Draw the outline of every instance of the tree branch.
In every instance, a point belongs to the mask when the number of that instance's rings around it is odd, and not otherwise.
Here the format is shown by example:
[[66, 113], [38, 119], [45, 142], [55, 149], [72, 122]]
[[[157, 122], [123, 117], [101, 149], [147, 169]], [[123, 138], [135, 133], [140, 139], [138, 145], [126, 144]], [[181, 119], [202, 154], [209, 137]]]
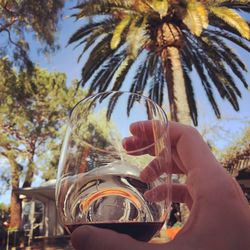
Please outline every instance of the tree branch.
[[12, 26], [18, 19], [19, 18], [16, 17], [12, 18], [11, 22], [5, 24], [0, 27], [0, 32], [7, 31], [9, 32], [8, 28]]
[[20, 134], [13, 126], [14, 125], [10, 125], [0, 124], [0, 129], [1, 127], [4, 131], [6, 133], [14, 136], [23, 143], [28, 144], [28, 142], [27, 138], [23, 135]]
[[[10, 32], [8, 29], [7, 29], [3, 30], [3, 31], [7, 32], [10, 43], [11, 43], [17, 47], [22, 51], [24, 51], [24, 49], [18, 44], [12, 40]], [[1, 29], [0, 31], [1, 33]]]

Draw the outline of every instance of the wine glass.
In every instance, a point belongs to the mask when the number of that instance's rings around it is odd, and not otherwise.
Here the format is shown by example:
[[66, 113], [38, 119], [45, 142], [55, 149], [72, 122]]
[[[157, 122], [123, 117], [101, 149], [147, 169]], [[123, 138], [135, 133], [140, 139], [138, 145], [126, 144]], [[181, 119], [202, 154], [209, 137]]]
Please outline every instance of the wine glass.
[[[168, 123], [167, 118], [162, 108], [148, 98], [138, 94], [126, 92], [104, 92], [87, 97], [74, 106], [70, 116], [59, 162], [56, 190], [56, 200], [58, 212], [62, 222], [69, 233], [81, 225], [91, 225], [114, 230], [118, 232], [127, 234], [138, 240], [148, 241], [160, 230], [166, 219], [171, 199], [171, 174], [169, 161], [171, 156], [168, 132]], [[168, 188], [163, 201], [156, 202], [145, 199], [144, 193], [162, 184], [166, 184]], [[148, 184], [140, 180], [140, 172], [150, 164], [154, 166], [161, 175]], [[125, 138], [136, 139], [143, 142], [138, 144], [131, 150], [124, 147]], [[138, 124], [136, 135], [130, 133]]]

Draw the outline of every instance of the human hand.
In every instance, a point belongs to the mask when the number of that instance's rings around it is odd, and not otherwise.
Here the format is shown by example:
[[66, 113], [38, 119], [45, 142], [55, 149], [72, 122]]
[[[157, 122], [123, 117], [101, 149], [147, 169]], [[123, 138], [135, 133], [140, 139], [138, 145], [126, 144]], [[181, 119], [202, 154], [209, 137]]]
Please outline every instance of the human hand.
[[[246, 250], [250, 249], [250, 208], [238, 184], [220, 165], [216, 160], [210, 151], [207, 145], [197, 131], [190, 127], [176, 123], [170, 122], [170, 135], [172, 154], [171, 166], [174, 173], [183, 173], [187, 175], [187, 180], [185, 185], [177, 184], [173, 184], [172, 188], [173, 202], [183, 202], [187, 204], [190, 209], [190, 216], [187, 222], [182, 229], [177, 235], [174, 240], [164, 244], [153, 244], [137, 241], [126, 235], [120, 234], [113, 231], [86, 226], [80, 227], [75, 230], [72, 235], [72, 244], [78, 250], [106, 250], [110, 249], [115, 250], [123, 250], [127, 249], [142, 250], [193, 250], [197, 249], [208, 250]], [[131, 125], [131, 131], [133, 136], [126, 139], [123, 146], [128, 150], [137, 149], [137, 142], [141, 144], [140, 129], [143, 125], [144, 131], [146, 130], [147, 138], [150, 139], [152, 134], [152, 124], [149, 122], [136, 123]], [[146, 182], [152, 181], [160, 175], [164, 170], [158, 168], [154, 161], [141, 174], [141, 179]], [[144, 194], [147, 199], [156, 201], [164, 199], [167, 188], [167, 186], [162, 185]], [[170, 168], [167, 165], [165, 171]]]

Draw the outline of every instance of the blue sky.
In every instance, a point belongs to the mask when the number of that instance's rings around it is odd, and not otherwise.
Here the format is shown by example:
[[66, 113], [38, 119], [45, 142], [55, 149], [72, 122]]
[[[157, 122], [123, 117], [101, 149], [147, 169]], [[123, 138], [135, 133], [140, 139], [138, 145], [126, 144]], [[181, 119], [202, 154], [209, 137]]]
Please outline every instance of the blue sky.
[[[242, 98], [240, 101], [240, 112], [235, 112], [231, 105], [227, 101], [223, 101], [217, 94], [215, 99], [217, 99], [223, 114], [222, 120], [217, 120], [207, 100], [207, 98], [197, 78], [194, 73], [192, 78], [196, 89], [196, 97], [199, 113], [199, 126], [198, 128], [202, 134], [204, 134], [206, 138], [215, 143], [218, 148], [222, 149], [231, 143], [238, 136], [239, 136], [246, 126], [249, 126], [250, 118], [250, 90], [247, 90], [239, 84], [242, 94]], [[66, 46], [69, 38], [82, 24], [84, 20], [74, 22], [74, 19], [69, 17], [69, 16], [72, 11], [67, 10], [64, 16], [62, 23], [60, 25], [60, 29], [57, 35], [61, 49], [48, 59], [42, 54], [38, 55], [36, 52], [36, 48], [38, 48], [39, 44], [34, 42], [31, 51], [31, 57], [38, 65], [51, 71], [57, 71], [66, 73], [67, 77], [67, 85], [74, 79], [79, 79], [81, 74], [82, 62], [78, 63], [76, 62], [81, 50], [80, 48], [73, 50], [74, 46]], [[250, 72], [250, 66], [249, 53], [235, 48], [248, 67]], [[0, 202], [9, 203], [10, 192], [6, 192], [4, 196], [0, 196]], [[245, 76], [250, 86], [250, 73], [247, 73]], [[67, 9], [71, 6], [73, 1], [68, 1], [66, 7]], [[245, 17], [250, 21], [250, 16]]]

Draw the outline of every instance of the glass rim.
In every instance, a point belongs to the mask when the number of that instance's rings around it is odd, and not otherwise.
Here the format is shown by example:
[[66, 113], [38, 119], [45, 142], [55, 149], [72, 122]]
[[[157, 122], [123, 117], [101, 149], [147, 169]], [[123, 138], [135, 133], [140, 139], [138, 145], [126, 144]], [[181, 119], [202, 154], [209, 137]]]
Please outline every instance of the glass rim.
[[[168, 135], [169, 125], [169, 121], [168, 121], [166, 113], [161, 106], [160, 106], [150, 98], [138, 93], [126, 91], [103, 91], [105, 92], [96, 93], [85, 97], [76, 103], [72, 109], [71, 110], [69, 116], [69, 123], [68, 127], [72, 128], [71, 127], [71, 119], [73, 114], [76, 109], [81, 103], [86, 102], [90, 99], [97, 96], [101, 96], [105, 94], [108, 95], [118, 93], [122, 95], [122, 94], [131, 95], [135, 95], [142, 98], [147, 101], [151, 103], [151, 105], [152, 105], [156, 106], [158, 110], [160, 110], [163, 115], [166, 128], [167, 135]], [[134, 153], [142, 152], [156, 145], [158, 141], [162, 139], [165, 135], [163, 134], [152, 143], [146, 146], [139, 149], [133, 150], [128, 151], [124, 149], [125, 152], [133, 154]], [[113, 151], [101, 149], [101, 148], [96, 147], [85, 141], [83, 143], [87, 145], [91, 148], [103, 153], [107, 153], [113, 155], [117, 155], [117, 153]]]

